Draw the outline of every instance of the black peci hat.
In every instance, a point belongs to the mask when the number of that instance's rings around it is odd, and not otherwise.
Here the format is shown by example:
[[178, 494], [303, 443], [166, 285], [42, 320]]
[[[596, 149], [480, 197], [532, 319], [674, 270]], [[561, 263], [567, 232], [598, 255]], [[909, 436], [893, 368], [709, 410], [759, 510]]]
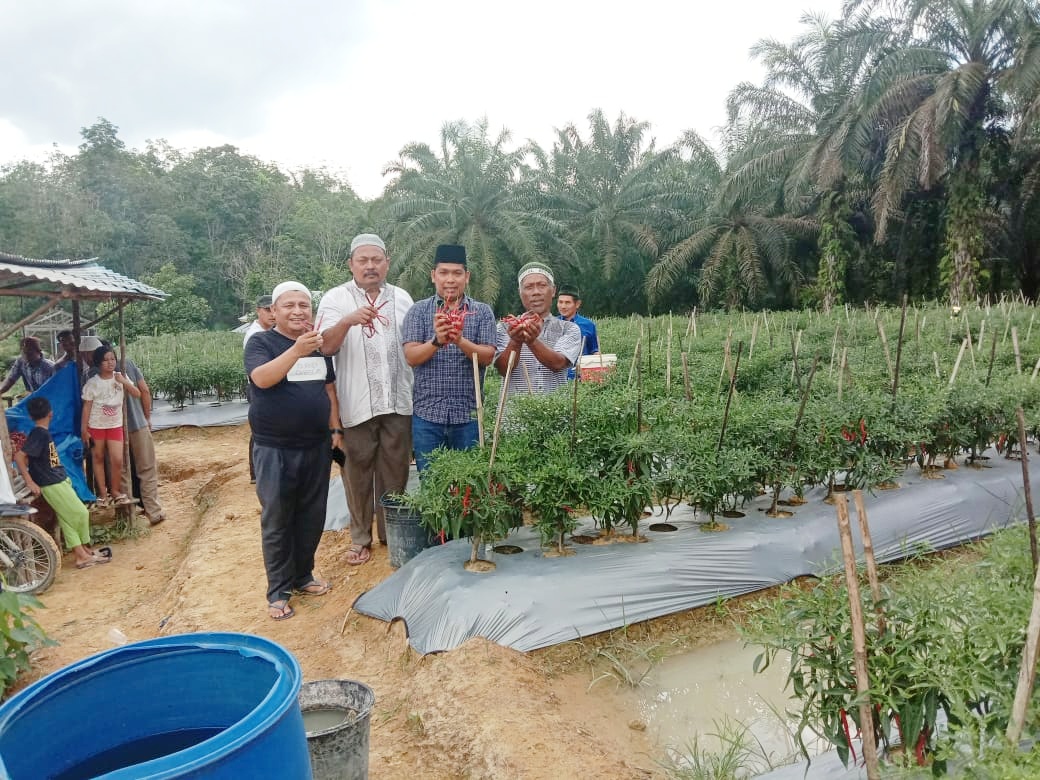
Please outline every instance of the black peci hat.
[[581, 300], [581, 295], [579, 289], [573, 285], [561, 285], [561, 286], [557, 293], [557, 297], [562, 296], [570, 296], [577, 300]]
[[454, 245], [442, 244], [437, 247], [435, 252], [434, 265], [441, 263], [458, 264], [466, 267], [466, 251], [464, 246], [458, 245]]

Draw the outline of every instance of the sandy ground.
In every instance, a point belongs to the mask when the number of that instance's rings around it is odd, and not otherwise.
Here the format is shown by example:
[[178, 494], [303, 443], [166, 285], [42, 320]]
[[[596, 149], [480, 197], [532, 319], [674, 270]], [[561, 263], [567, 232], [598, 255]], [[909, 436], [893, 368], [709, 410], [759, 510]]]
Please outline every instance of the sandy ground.
[[[59, 646], [38, 651], [26, 683], [112, 645], [108, 632], [116, 627], [132, 641], [181, 632], [232, 631], [263, 635], [290, 649], [300, 661], [305, 680], [332, 678], [360, 680], [375, 690], [376, 703], [371, 722], [370, 777], [375, 778], [635, 778], [663, 776], [658, 761], [664, 755], [641, 728], [631, 692], [613, 683], [596, 648], [621, 640], [609, 634], [525, 655], [477, 638], [452, 652], [422, 657], [408, 646], [402, 628], [353, 613], [349, 608], [357, 596], [391, 574], [385, 547], [376, 546], [372, 561], [357, 568], [345, 564], [350, 532], [327, 532], [318, 551], [318, 573], [331, 580], [335, 589], [325, 597], [294, 597], [295, 618], [280, 623], [268, 619], [265, 607], [265, 580], [259, 541], [259, 506], [245, 464], [247, 429], [242, 427], [170, 430], [155, 434], [167, 522], [133, 539], [114, 543], [114, 563], [77, 572], [68, 557], [55, 585], [43, 595], [38, 620]], [[622, 640], [655, 644], [671, 651], [733, 635], [728, 622], [697, 610], [630, 628]]]

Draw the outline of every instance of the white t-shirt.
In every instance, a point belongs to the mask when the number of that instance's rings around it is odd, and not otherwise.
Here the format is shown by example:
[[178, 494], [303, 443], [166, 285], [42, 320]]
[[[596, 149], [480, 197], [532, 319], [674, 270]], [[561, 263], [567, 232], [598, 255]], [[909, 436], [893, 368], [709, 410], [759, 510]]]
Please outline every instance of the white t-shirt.
[[251, 337], [257, 333], [265, 330], [260, 324], [259, 320], [254, 320], [245, 331], [243, 341], [243, 348]]
[[123, 423], [123, 410], [124, 388], [114, 377], [106, 380], [97, 375], [88, 380], [82, 390], [82, 399], [93, 401], [88, 422], [89, 427], [99, 429], [110, 429], [122, 427]]
[[[335, 357], [336, 389], [342, 423], [345, 428], [356, 426], [376, 416], [389, 413], [412, 415], [413, 370], [405, 362], [401, 340], [401, 329], [405, 315], [414, 303], [411, 297], [404, 289], [385, 284], [374, 304], [380, 311], [381, 319], [374, 322], [372, 329], [352, 325]], [[365, 293], [352, 280], [326, 292], [320, 302], [315, 320], [324, 323], [323, 332], [337, 324], [341, 318], [365, 305], [367, 300]]]

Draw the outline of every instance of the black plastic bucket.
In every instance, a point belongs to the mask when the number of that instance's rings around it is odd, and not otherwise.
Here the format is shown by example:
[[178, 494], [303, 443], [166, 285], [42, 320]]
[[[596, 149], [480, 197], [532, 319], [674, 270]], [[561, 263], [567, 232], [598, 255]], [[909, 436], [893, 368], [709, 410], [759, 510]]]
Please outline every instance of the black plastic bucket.
[[390, 496], [383, 496], [380, 502], [385, 511], [388, 553], [391, 567], [399, 568], [425, 549], [433, 546], [436, 538], [421, 525], [421, 517], [419, 513], [404, 505]]

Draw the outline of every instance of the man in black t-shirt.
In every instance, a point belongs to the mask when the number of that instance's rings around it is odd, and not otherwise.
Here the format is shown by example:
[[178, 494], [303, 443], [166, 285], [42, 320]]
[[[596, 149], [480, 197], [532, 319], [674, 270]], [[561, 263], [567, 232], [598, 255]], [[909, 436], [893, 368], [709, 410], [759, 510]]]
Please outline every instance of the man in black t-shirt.
[[314, 557], [325, 522], [331, 462], [331, 446], [343, 447], [332, 360], [320, 353], [323, 338], [313, 327], [311, 293], [299, 282], [282, 282], [272, 291], [272, 308], [275, 318], [275, 327], [250, 337], [245, 349], [245, 367], [250, 383], [249, 421], [254, 437], [253, 453], [257, 494], [261, 504], [262, 547], [268, 582], [267, 598], [270, 618], [282, 621], [295, 615], [289, 601], [293, 593], [318, 596], [329, 592], [331, 584], [313, 576]]

